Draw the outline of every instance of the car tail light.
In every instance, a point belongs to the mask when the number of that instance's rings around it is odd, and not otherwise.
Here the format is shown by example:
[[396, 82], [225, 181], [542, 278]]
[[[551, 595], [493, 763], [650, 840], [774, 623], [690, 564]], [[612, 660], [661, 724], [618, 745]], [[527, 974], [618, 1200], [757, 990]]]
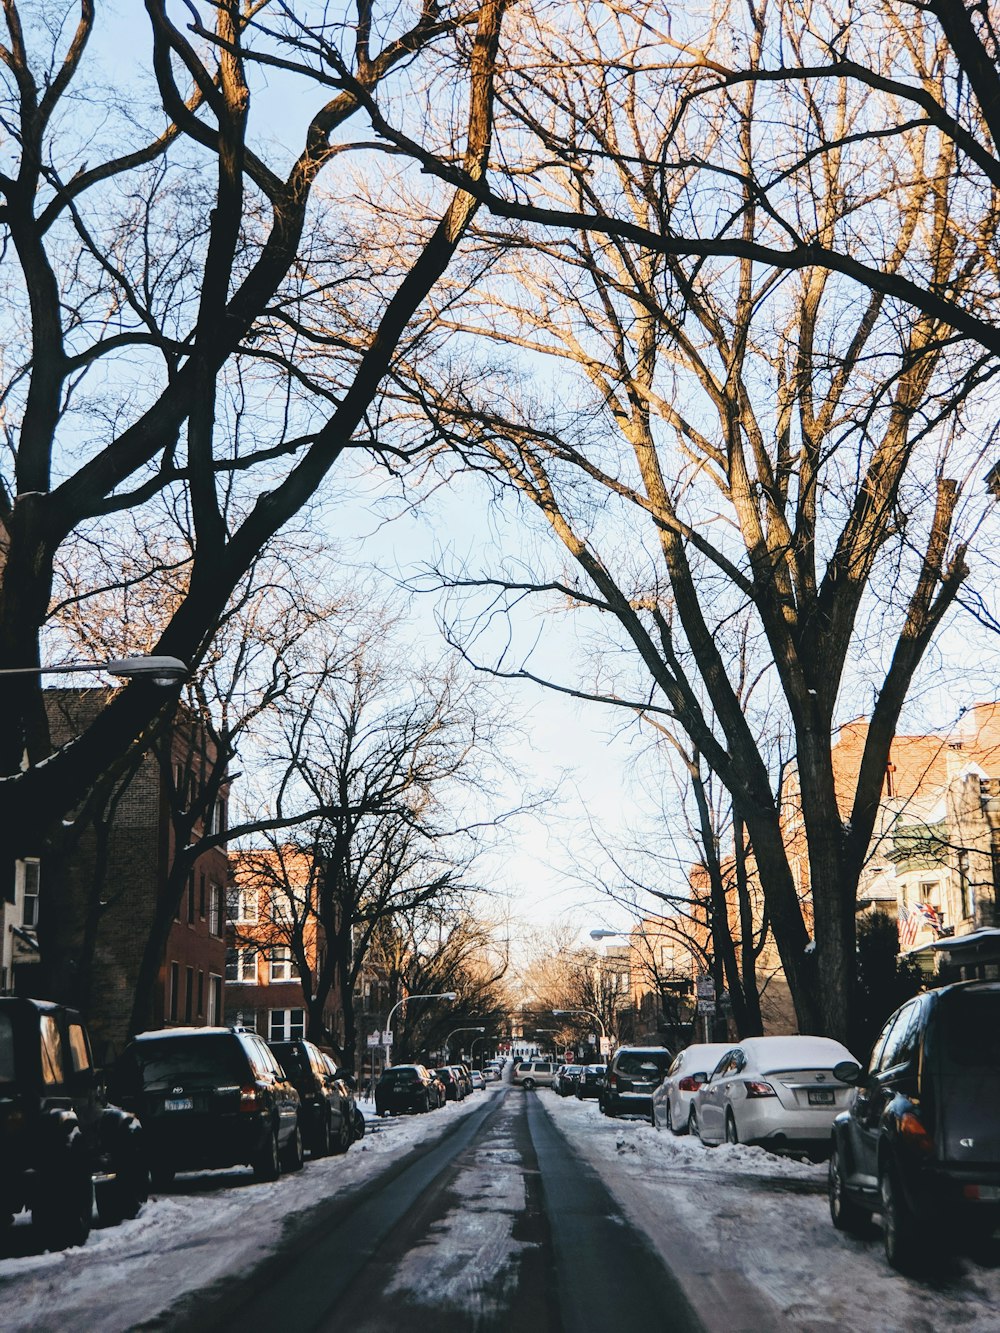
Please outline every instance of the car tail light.
[[607, 1082], [608, 1082], [608, 1086], [615, 1089], [618, 1085], [618, 1076], [613, 1073], [609, 1075]]
[[678, 1083], [677, 1086], [678, 1091], [691, 1092], [695, 1092], [701, 1085], [700, 1081], [691, 1076], [683, 1077]]
[[247, 1085], [240, 1088], [240, 1103], [239, 1108], [241, 1112], [251, 1113], [263, 1108], [264, 1103], [261, 1089], [255, 1085]]
[[918, 1152], [926, 1154], [932, 1153], [934, 1148], [933, 1139], [915, 1113], [908, 1111], [902, 1115], [899, 1124], [899, 1133], [902, 1140], [907, 1146]]
[[746, 1090], [746, 1095], [748, 1099], [753, 1098], [759, 1098], [774, 1097], [778, 1095], [769, 1083], [761, 1081], [745, 1081], [744, 1085]]

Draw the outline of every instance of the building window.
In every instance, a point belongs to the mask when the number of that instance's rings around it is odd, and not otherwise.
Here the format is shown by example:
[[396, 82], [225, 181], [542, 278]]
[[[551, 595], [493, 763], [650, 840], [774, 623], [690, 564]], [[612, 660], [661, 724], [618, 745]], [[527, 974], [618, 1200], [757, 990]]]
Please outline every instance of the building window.
[[199, 916], [201, 920], [206, 920], [206, 875], [202, 872], [199, 876]]
[[226, 833], [227, 823], [227, 806], [224, 798], [219, 798], [213, 804], [208, 814], [208, 823], [207, 834], [212, 835], [220, 835]]
[[243, 886], [234, 886], [228, 892], [228, 914], [231, 921], [243, 923], [257, 923], [259, 914], [258, 907], [258, 892], [256, 888], [250, 888]]
[[22, 906], [22, 925], [35, 928], [38, 924], [38, 912], [40, 881], [40, 862], [36, 859], [27, 859], [17, 863], [17, 867], [20, 884], [20, 898]]
[[292, 957], [290, 948], [286, 946], [273, 946], [270, 951], [270, 982], [277, 982], [292, 980]]
[[185, 994], [185, 1021], [188, 1025], [192, 1022], [193, 1016], [194, 986], [194, 967], [186, 967]]
[[204, 986], [205, 976], [203, 971], [199, 970], [197, 976], [197, 1016], [200, 1018], [204, 1016]]
[[209, 896], [209, 933], [214, 936], [221, 936], [223, 923], [222, 912], [222, 889], [220, 885], [214, 883], [210, 885]]
[[195, 876], [193, 870], [188, 878], [187, 897], [187, 921], [189, 925], [193, 925], [195, 921]]
[[229, 948], [226, 954], [226, 981], [237, 983], [255, 983], [257, 979], [256, 970], [256, 950], [249, 948]]
[[209, 1026], [215, 1026], [220, 1023], [223, 1010], [222, 1001], [222, 978], [215, 974], [209, 974], [208, 1005], [207, 1022]]
[[170, 966], [169, 995], [169, 1018], [171, 1022], [176, 1022], [178, 1016], [179, 994], [180, 976], [178, 963], [172, 962]]
[[269, 1011], [269, 1041], [288, 1041], [305, 1038], [305, 1014], [302, 1008], [296, 1009], [273, 1009]]

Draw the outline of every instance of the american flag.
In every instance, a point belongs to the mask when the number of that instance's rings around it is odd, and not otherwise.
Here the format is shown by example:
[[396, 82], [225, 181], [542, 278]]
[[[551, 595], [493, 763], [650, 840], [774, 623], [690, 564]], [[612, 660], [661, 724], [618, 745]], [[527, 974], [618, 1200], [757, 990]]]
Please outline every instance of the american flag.
[[928, 903], [921, 902], [915, 905], [915, 910], [924, 920], [934, 930], [936, 934], [940, 934], [943, 927], [943, 914], [940, 909]]
[[904, 904], [899, 904], [897, 911], [897, 922], [900, 946], [901, 950], [906, 950], [912, 947], [915, 941], [916, 935], [920, 922], [920, 917], [916, 911], [909, 908]]

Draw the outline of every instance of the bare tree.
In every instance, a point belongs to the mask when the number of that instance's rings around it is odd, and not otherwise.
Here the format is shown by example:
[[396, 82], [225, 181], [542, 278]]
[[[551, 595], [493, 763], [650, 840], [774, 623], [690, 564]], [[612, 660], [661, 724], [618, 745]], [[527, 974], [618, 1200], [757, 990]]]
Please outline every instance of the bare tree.
[[[535, 512], [556, 542], [548, 560], [527, 548], [499, 572], [459, 571], [452, 585], [486, 597], [480, 620], [455, 625], [455, 634], [482, 665], [679, 726], [702, 762], [724, 782], [747, 834], [801, 1030], [848, 1035], [853, 998], [856, 887], [872, 835], [892, 738], [912, 681], [968, 573], [969, 544], [988, 510], [974, 495], [993, 436], [980, 426], [978, 390], [994, 363], [952, 333], [969, 322], [944, 311], [934, 295], [903, 314], [894, 298], [920, 282], [954, 309], [978, 304], [992, 236], [993, 195], [971, 219], [966, 150], [929, 115], [908, 120], [888, 158], [870, 90], [849, 97], [845, 80], [728, 78], [727, 55], [760, 72], [774, 32], [757, 8], [719, 7], [713, 38], [692, 70], [653, 5], [603, 18], [594, 8], [570, 32], [559, 7], [534, 23], [522, 14], [524, 77], [512, 51], [504, 85], [505, 122], [542, 145], [526, 192], [536, 201], [495, 211], [559, 229], [483, 232], [494, 266], [454, 295], [439, 321], [447, 336], [484, 341], [483, 364], [531, 353], [530, 367], [488, 386], [433, 375], [426, 359], [412, 370], [413, 398], [469, 468], [492, 471]], [[484, 629], [531, 594], [589, 626], [607, 648], [590, 675], [548, 672], [515, 646], [490, 655]], [[804, 904], [784, 846], [782, 769], [770, 762], [774, 735], [787, 736], [808, 844], [810, 893]], [[944, 106], [956, 65], [945, 46], [910, 41], [897, 21], [892, 38], [931, 99]], [[838, 715], [868, 715], [865, 755], [846, 804], [838, 803], [831, 744]], [[766, 229], [810, 236], [793, 263], [756, 239]], [[775, 20], [797, 53], [813, 43], [812, 29], [790, 13]], [[872, 247], [882, 255], [886, 280], [856, 285]], [[761, 680], [751, 707], [738, 688], [744, 662]], [[720, 219], [740, 234], [733, 242], [674, 239], [714, 233]], [[527, 78], [529, 52], [550, 56], [546, 81]], [[528, 374], [543, 356], [551, 368], [536, 388]], [[865, 210], [875, 230], [862, 238], [856, 218]], [[849, 257], [837, 268], [828, 257], [837, 246]]]
[[[4, 4], [5, 42], [0, 45], [0, 102], [10, 150], [0, 179], [5, 340], [2, 401], [5, 461], [0, 496], [0, 667], [38, 667], [58, 564], [72, 570], [76, 543], [104, 541], [122, 515], [165, 507], [191, 537], [182, 587], [164, 605], [149, 650], [199, 663], [236, 588], [272, 536], [314, 496], [333, 466], [354, 448], [380, 450], [376, 423], [366, 419], [404, 332], [454, 255], [478, 206], [467, 190], [429, 198], [404, 262], [390, 272], [370, 271], [346, 162], [373, 143], [353, 138], [352, 123], [367, 120], [377, 92], [382, 116], [405, 118], [414, 106], [413, 87], [467, 89], [465, 116], [444, 96], [426, 139], [475, 178], [490, 152], [494, 68], [504, 2], [489, 0], [442, 11], [432, 0], [404, 8], [361, 3], [343, 25], [279, 2], [190, 4], [145, 0], [151, 54], [135, 87], [118, 90], [102, 72], [93, 38], [106, 13], [87, 0], [54, 8], [22, 7]], [[112, 760], [147, 731], [163, 705], [162, 692], [138, 679], [113, 696], [72, 744], [55, 750], [36, 678], [6, 678], [0, 720], [0, 791], [4, 888], [8, 893], [12, 857], [40, 852], [52, 825], [79, 802]], [[324, 384], [300, 368], [296, 346], [314, 303], [336, 285], [354, 284], [354, 306], [371, 314], [363, 333], [328, 341]], [[263, 78], [313, 101], [291, 151], [275, 144], [268, 94], [251, 91]], [[43, 951], [65, 904], [56, 881], [48, 885], [39, 925]]]

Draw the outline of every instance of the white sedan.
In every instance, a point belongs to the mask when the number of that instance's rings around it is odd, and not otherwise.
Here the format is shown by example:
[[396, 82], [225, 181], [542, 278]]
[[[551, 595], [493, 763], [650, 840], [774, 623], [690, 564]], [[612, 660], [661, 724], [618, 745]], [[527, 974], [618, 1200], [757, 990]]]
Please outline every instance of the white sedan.
[[810, 1036], [750, 1037], [727, 1051], [706, 1083], [700, 1085], [689, 1111], [689, 1126], [707, 1144], [747, 1142], [773, 1147], [798, 1145], [828, 1150], [833, 1118], [848, 1106], [854, 1089], [836, 1075], [838, 1065], [858, 1065], [848, 1049], [833, 1039]]
[[698, 1087], [705, 1082], [722, 1057], [732, 1049], [732, 1043], [702, 1043], [688, 1046], [676, 1056], [661, 1084], [653, 1093], [652, 1106], [653, 1124], [658, 1128], [667, 1128], [677, 1134], [688, 1133], [690, 1107]]

